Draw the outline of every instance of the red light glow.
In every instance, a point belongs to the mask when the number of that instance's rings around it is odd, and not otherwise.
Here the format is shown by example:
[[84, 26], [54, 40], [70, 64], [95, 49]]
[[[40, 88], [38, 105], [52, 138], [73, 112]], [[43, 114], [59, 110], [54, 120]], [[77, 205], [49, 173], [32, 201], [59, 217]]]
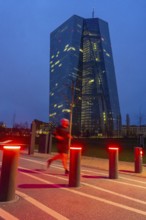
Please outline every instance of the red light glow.
[[119, 150], [119, 148], [117, 147], [110, 147], [107, 149], [112, 150]]
[[81, 150], [83, 148], [79, 147], [70, 147], [71, 150]]
[[140, 150], [140, 155], [143, 156], [143, 150]]
[[20, 149], [22, 147], [13, 145], [11, 146], [6, 145], [2, 148], [6, 149], [10, 149], [13, 150]]

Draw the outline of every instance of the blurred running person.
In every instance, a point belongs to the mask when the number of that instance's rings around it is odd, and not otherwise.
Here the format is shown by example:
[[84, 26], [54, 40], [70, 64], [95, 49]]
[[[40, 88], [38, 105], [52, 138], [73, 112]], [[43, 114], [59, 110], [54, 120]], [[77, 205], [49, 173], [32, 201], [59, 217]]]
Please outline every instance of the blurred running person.
[[71, 138], [69, 132], [69, 120], [64, 118], [60, 120], [60, 126], [57, 127], [54, 133], [55, 137], [57, 140], [57, 144], [58, 154], [54, 156], [50, 159], [47, 161], [47, 165], [48, 169], [50, 165], [53, 161], [57, 160], [61, 160], [64, 168], [65, 170], [65, 174], [69, 174], [68, 168], [67, 167], [67, 163], [69, 147], [69, 138]]

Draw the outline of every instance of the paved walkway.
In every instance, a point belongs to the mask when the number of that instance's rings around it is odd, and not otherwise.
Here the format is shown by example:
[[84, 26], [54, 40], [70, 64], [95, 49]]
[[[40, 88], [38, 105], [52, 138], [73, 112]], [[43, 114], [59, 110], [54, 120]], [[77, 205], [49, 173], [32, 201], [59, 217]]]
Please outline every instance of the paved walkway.
[[[145, 207], [146, 203], [146, 168], [143, 164], [143, 172], [139, 174], [134, 173], [134, 163], [119, 161], [118, 166], [119, 171], [120, 171], [118, 179], [114, 180], [108, 178], [108, 169], [109, 160], [105, 159], [87, 157], [81, 156], [81, 187], [68, 187], [69, 180], [68, 176], [64, 174], [63, 169], [58, 162], [51, 166], [49, 170], [42, 169], [42, 166], [46, 165], [45, 161], [55, 153], [49, 155], [35, 152], [33, 155], [28, 155], [28, 151], [20, 151], [19, 166], [17, 177], [17, 186], [16, 190], [17, 200], [8, 202], [0, 203], [0, 219], [27, 220], [25, 219], [33, 220], [46, 219], [55, 220], [53, 219], [62, 220], [73, 220], [80, 219], [78, 220], [98, 219], [105, 220], [110, 219], [119, 220], [126, 219], [135, 220], [139, 219], [144, 220], [146, 219], [146, 211]], [[2, 151], [0, 151], [0, 163], [2, 156]]]
[[[94, 157], [81, 156], [81, 164], [82, 166], [91, 167], [97, 169], [109, 170], [109, 159], [98, 158]], [[142, 171], [142, 173], [135, 173], [135, 163], [133, 162], [118, 161], [118, 170], [122, 172], [133, 173], [136, 175], [144, 177], [145, 176], [146, 178], [146, 164], [143, 164]], [[50, 157], [56, 153], [51, 153], [51, 155], [47, 154], [34, 152], [34, 154], [29, 156], [41, 158], [44, 162]], [[23, 151], [21, 153], [27, 154], [29, 152]]]

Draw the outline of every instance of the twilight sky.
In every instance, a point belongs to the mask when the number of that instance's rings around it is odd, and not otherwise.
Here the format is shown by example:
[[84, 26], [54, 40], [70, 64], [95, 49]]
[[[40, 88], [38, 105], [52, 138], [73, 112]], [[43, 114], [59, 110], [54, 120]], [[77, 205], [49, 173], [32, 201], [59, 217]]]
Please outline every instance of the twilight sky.
[[50, 33], [70, 17], [75, 14], [82, 17], [87, 18], [92, 17], [92, 11], [94, 7], [95, 16], [108, 22], [112, 47], [118, 90], [120, 106], [123, 122], [124, 124], [127, 112], [131, 119], [131, 124], [138, 124], [140, 115], [142, 118], [142, 123], [146, 125], [146, 34], [146, 0], [0, 0], [0, 121], [5, 122], [8, 127], [12, 127], [13, 123], [23, 123], [27, 122], [30, 124], [32, 120], [36, 119], [48, 122], [49, 88], [49, 63]]

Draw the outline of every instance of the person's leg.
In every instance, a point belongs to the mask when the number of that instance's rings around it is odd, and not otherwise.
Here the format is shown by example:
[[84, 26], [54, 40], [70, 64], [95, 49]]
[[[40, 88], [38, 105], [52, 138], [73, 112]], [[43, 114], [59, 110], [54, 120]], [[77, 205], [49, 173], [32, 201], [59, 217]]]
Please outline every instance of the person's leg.
[[48, 168], [53, 161], [61, 159], [62, 161], [62, 154], [58, 153], [60, 154], [57, 154], [47, 161], [47, 166]]
[[50, 159], [52, 161], [60, 159], [62, 159], [62, 155], [59, 153], [55, 155], [55, 156]]
[[65, 170], [65, 174], [68, 174], [69, 172], [67, 167], [67, 163], [68, 155], [65, 153], [60, 154], [62, 155], [62, 163]]

